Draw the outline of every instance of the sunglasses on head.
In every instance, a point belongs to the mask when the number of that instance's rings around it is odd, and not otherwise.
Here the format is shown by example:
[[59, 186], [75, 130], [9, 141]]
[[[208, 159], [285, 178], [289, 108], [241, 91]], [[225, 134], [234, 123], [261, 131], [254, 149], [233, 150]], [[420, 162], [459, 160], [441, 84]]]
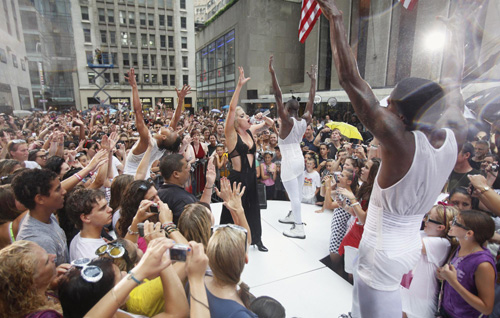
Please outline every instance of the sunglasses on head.
[[17, 139], [10, 141], [14, 144], [26, 143], [26, 141], [22, 139]]
[[119, 258], [125, 255], [126, 251], [126, 250], [121, 244], [115, 243], [110, 243], [102, 245], [101, 246], [97, 248], [95, 254], [99, 256], [101, 256], [105, 254], [109, 255], [112, 258]]
[[212, 233], [214, 233], [222, 228], [224, 228], [228, 227], [245, 233], [245, 253], [247, 250], [248, 233], [247, 230], [243, 227], [238, 225], [232, 224], [222, 224], [218, 225], [214, 225], [212, 228]]
[[72, 261], [71, 264], [72, 266], [80, 269], [80, 273], [82, 278], [86, 281], [91, 283], [95, 283], [99, 281], [103, 277], [103, 273], [102, 269], [95, 265], [88, 265], [91, 261], [91, 259], [87, 258], [82, 258]]

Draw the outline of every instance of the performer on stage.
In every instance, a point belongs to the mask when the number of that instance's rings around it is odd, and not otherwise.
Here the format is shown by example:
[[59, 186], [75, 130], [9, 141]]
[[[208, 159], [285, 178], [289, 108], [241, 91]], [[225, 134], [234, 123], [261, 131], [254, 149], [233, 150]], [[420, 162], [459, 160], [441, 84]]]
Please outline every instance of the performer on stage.
[[[242, 197], [242, 202], [245, 213], [251, 232], [252, 240], [251, 244], [257, 246], [259, 251], [266, 252], [269, 250], [263, 245], [261, 238], [262, 232], [260, 210], [257, 189], [257, 181], [255, 163], [256, 146], [253, 137], [257, 130], [266, 125], [270, 127], [274, 124], [273, 120], [265, 117], [263, 123], [251, 126], [249, 117], [241, 107], [237, 106], [240, 92], [243, 85], [251, 78], [245, 78], [243, 68], [239, 66], [239, 78], [238, 83], [231, 100], [229, 109], [225, 123], [225, 129], [226, 144], [232, 166], [228, 179], [232, 182], [240, 183], [247, 188]], [[230, 223], [234, 222], [228, 209], [224, 206], [223, 208], [220, 220], [220, 224]]]
[[[330, 23], [330, 36], [333, 57], [341, 85], [347, 93], [360, 120], [380, 142], [382, 162], [373, 188], [363, 235], [359, 247], [359, 256], [354, 269], [353, 309], [351, 317], [390, 318], [403, 316], [399, 286], [403, 275], [414, 267], [420, 256], [421, 242], [419, 231], [423, 216], [434, 204], [452, 169], [466, 136], [466, 123], [463, 117], [463, 101], [460, 90], [461, 77], [463, 68], [463, 41], [449, 42], [453, 45], [447, 49], [448, 55], [444, 60], [442, 78], [446, 80], [443, 87], [429, 80], [417, 78], [408, 78], [399, 82], [390, 95], [387, 108], [380, 107], [379, 102], [371, 88], [360, 75], [345, 32], [342, 14], [333, 0], [318, 0], [323, 13]], [[453, 35], [463, 36], [464, 30]]]
[[304, 225], [301, 218], [301, 210], [302, 190], [304, 182], [304, 160], [301, 149], [300, 143], [308, 125], [312, 119], [314, 100], [316, 89], [317, 66], [311, 66], [311, 71], [307, 73], [311, 80], [308, 102], [302, 117], [298, 117], [299, 103], [295, 98], [290, 99], [284, 107], [283, 103], [281, 90], [278, 82], [273, 65], [273, 55], [269, 60], [269, 71], [272, 77], [273, 87], [275, 97], [279, 116], [281, 120], [278, 142], [282, 156], [281, 167], [281, 179], [290, 199], [292, 209], [285, 218], [279, 219], [279, 222], [293, 225], [290, 229], [283, 232], [283, 235], [293, 238], [305, 239]]

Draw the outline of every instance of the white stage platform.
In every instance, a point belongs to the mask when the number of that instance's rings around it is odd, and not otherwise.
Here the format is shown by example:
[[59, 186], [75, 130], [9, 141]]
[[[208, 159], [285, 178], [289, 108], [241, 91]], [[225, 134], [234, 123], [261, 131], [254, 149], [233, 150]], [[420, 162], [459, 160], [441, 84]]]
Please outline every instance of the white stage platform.
[[[350, 312], [352, 299], [352, 286], [319, 261], [329, 254], [328, 250], [332, 212], [317, 213], [313, 211], [320, 209], [317, 206], [302, 204], [302, 218], [305, 223], [306, 239], [293, 239], [283, 236], [282, 232], [291, 226], [279, 223], [278, 219], [284, 217], [290, 209], [290, 201], [268, 201], [268, 209], [261, 210], [262, 224], [262, 241], [269, 250], [267, 253], [259, 252], [256, 247], [249, 247], [249, 262], [246, 266], [241, 279], [250, 286], [250, 290], [256, 297], [266, 295], [274, 298], [283, 304], [286, 310], [287, 317], [317, 318], [330, 317], [338, 317], [340, 314]], [[212, 210], [217, 224], [219, 222], [222, 203], [212, 204]]]

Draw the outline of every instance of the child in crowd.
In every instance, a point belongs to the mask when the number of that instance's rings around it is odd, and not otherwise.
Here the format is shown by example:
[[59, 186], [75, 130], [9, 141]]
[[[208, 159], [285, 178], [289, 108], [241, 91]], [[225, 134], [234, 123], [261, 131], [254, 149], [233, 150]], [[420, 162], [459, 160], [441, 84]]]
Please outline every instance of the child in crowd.
[[274, 200], [274, 195], [276, 175], [277, 174], [276, 169], [276, 164], [271, 161], [273, 156], [272, 152], [266, 151], [264, 154], [264, 162], [260, 164], [261, 175], [261, 179], [262, 183], [266, 185], [266, 200]]
[[320, 175], [315, 169], [315, 164], [314, 159], [308, 159], [306, 163], [306, 170], [304, 173], [304, 179], [303, 194], [302, 203], [315, 204], [316, 196], [320, 189], [321, 183]]

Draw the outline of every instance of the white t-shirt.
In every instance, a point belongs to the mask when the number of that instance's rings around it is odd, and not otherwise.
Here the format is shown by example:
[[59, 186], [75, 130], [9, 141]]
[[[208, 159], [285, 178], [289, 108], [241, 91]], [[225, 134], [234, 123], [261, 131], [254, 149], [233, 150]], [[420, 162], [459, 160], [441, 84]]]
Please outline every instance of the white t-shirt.
[[450, 243], [447, 239], [439, 237], [429, 237], [421, 230], [422, 241], [426, 250], [426, 255], [421, 254], [416, 266], [413, 270], [413, 277], [409, 289], [402, 287], [400, 288], [402, 301], [403, 310], [409, 318], [418, 317], [433, 318], [436, 311], [438, 292], [438, 282], [436, 276], [436, 270], [445, 263], [451, 247]]
[[88, 258], [92, 259], [96, 257], [95, 251], [102, 245], [107, 244], [103, 238], [95, 239], [87, 238], [83, 238], [80, 236], [80, 232], [72, 239], [70, 246], [70, 261], [81, 258]]
[[304, 175], [303, 195], [303, 199], [310, 199], [314, 197], [316, 189], [320, 187], [321, 185], [321, 181], [319, 173], [316, 170], [311, 173], [304, 171], [303, 175]]
[[33, 169], [41, 169], [41, 167], [37, 162], [33, 161], [24, 161], [24, 164], [26, 168]]
[[[112, 163], [113, 179], [119, 175], [118, 166], [122, 165], [121, 164], [120, 160], [114, 156], [112, 156]], [[122, 168], [123, 170], [123, 167]]]
[[[145, 152], [138, 155], [133, 155], [133, 150], [136, 145], [134, 146], [128, 155], [124, 169], [124, 174], [135, 175], [138, 167], [141, 161], [144, 156]], [[148, 168], [146, 174], [146, 179], [150, 178], [150, 169], [154, 161], [159, 160], [163, 155], [165, 151], [159, 149], [155, 138], [152, 137], [154, 141]]]

